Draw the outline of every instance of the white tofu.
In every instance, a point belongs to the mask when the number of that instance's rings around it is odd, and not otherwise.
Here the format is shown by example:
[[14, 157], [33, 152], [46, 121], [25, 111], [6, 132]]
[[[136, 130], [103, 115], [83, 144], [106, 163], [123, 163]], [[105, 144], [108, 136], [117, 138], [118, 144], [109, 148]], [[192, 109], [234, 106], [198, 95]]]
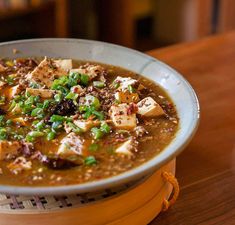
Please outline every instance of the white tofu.
[[71, 69], [70, 72], [76, 72], [81, 74], [85, 74], [88, 75], [90, 80], [91, 80], [98, 76], [104, 69], [102, 66], [98, 65], [87, 65], [83, 66], [79, 68], [75, 69]]
[[78, 157], [83, 155], [84, 145], [84, 140], [79, 136], [78, 136], [74, 133], [70, 133], [62, 139], [60, 143], [62, 143], [61, 144], [58, 149], [57, 153], [59, 156], [61, 158], [73, 161], [75, 160], [76, 163], [77, 159], [81, 159]]
[[125, 92], [119, 91], [121, 92], [116, 92], [115, 95], [114, 94], [116, 100], [121, 103], [129, 103], [134, 102], [134, 103], [139, 101], [139, 95], [136, 93]]
[[58, 59], [60, 60], [55, 60], [55, 63], [57, 67], [59, 67], [68, 72], [68, 71], [72, 69], [72, 60], [70, 59]]
[[116, 89], [123, 91], [123, 92], [128, 91], [128, 87], [129, 85], [134, 86], [138, 81], [130, 77], [122, 77], [118, 76], [114, 81], [114, 83], [118, 83], [120, 84], [118, 88]]
[[15, 97], [17, 95], [22, 91], [22, 86], [18, 84], [18, 85], [11, 87], [8, 92], [8, 97], [11, 99]]
[[160, 116], [165, 114], [164, 110], [161, 107], [154, 99], [150, 97], [149, 97], [144, 98], [144, 99], [137, 103], [138, 111], [137, 113], [143, 116], [148, 117], [155, 117]]
[[71, 92], [79, 94], [84, 92], [85, 90], [79, 85], [75, 85], [77, 86], [74, 86], [71, 88]]
[[15, 141], [11, 142], [13, 141], [7, 141], [3, 140], [1, 141], [0, 142], [0, 160], [2, 160], [6, 158], [7, 157], [12, 155], [13, 156], [17, 154], [19, 149], [21, 148], [21, 144], [19, 142]]
[[31, 161], [27, 161], [26, 158], [22, 157], [19, 157], [15, 159], [14, 162], [10, 163], [7, 167], [12, 173], [17, 174], [18, 174], [24, 170], [30, 170], [32, 167], [32, 163]]
[[30, 81], [44, 85], [49, 88], [52, 84], [54, 79], [67, 74], [67, 72], [62, 68], [57, 66], [53, 60], [48, 59], [45, 57], [40, 63], [31, 73], [27, 75], [26, 79]]
[[128, 104], [124, 103], [123, 104], [115, 105], [111, 106], [109, 113], [115, 127], [121, 129], [125, 129], [130, 130], [136, 127], [136, 114], [134, 113], [128, 113], [129, 107], [130, 107]]
[[83, 121], [81, 120], [74, 120], [73, 123], [80, 128], [85, 132], [89, 130], [93, 127], [100, 125], [101, 122], [97, 120], [92, 121], [92, 120]]
[[55, 91], [48, 89], [38, 89], [30, 88], [26, 88], [26, 90], [30, 95], [35, 96], [40, 96], [42, 98], [52, 98], [55, 93]]
[[115, 151], [116, 153], [125, 155], [130, 156], [131, 156], [134, 154], [130, 151], [134, 149], [133, 140], [131, 139], [129, 140], [128, 140], [125, 142], [121, 144], [122, 145], [118, 147]]

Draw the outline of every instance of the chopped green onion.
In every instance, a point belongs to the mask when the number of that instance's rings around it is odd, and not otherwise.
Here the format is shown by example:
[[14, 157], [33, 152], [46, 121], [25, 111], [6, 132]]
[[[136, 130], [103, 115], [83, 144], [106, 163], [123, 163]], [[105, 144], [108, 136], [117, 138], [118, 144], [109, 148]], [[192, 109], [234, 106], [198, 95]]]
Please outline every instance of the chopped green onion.
[[6, 128], [0, 128], [0, 140], [4, 140], [7, 139], [7, 135], [8, 136]]
[[83, 114], [83, 118], [88, 119], [91, 115], [95, 115], [99, 120], [103, 120], [104, 118], [104, 113], [102, 112], [97, 111], [94, 106], [92, 106], [80, 105], [79, 107], [79, 111], [82, 112], [86, 112]]
[[94, 96], [90, 95], [86, 95], [85, 98], [85, 102], [86, 100], [85, 105], [92, 106], [96, 109], [99, 109], [100, 107], [100, 102], [98, 98]]
[[35, 123], [35, 127], [38, 129], [36, 130], [41, 130], [45, 127], [45, 123], [42, 121], [38, 122], [36, 125]]
[[85, 158], [85, 164], [89, 166], [97, 164], [97, 162], [94, 156], [89, 156]]
[[32, 131], [26, 135], [26, 141], [31, 142], [32, 142], [36, 139], [35, 138], [44, 136], [44, 133], [40, 131]]
[[75, 72], [70, 72], [69, 77], [70, 78], [74, 79], [75, 80], [79, 80], [80, 78], [80, 77], [79, 73]]
[[10, 85], [13, 85], [14, 83], [14, 81], [15, 75], [10, 75], [6, 78], [6, 82]]
[[8, 126], [12, 124], [13, 123], [11, 119], [8, 119], [6, 122], [7, 127]]
[[128, 89], [130, 93], [132, 93], [136, 92], [135, 88], [133, 86], [129, 85], [128, 84]]
[[[40, 98], [39, 96], [32, 96], [28, 97], [25, 101], [23, 99], [18, 102], [18, 105], [25, 114], [31, 114], [31, 112], [34, 108], [35, 106], [38, 102]], [[43, 118], [41, 117], [45, 115], [40, 114], [43, 112], [40, 112], [39, 119], [40, 117]], [[37, 115], [35, 114], [37, 110], [35, 110], [36, 111], [33, 113], [35, 117]]]
[[47, 134], [47, 139], [48, 141], [53, 140], [56, 136], [56, 132], [52, 131]]
[[71, 128], [74, 133], [79, 134], [82, 132], [82, 129], [77, 126], [73, 123], [71, 122], [69, 122], [67, 123], [70, 128]]
[[32, 122], [32, 126], [33, 124], [34, 126], [41, 121], [39, 120], [35, 120]]
[[120, 86], [120, 82], [118, 82], [114, 81], [113, 83], [113, 87], [116, 89]]
[[51, 101], [49, 100], [45, 100], [43, 103], [43, 104], [42, 108], [45, 109], [49, 107]]
[[30, 97], [31, 95], [26, 89], [25, 96], [26, 97]]
[[29, 142], [34, 142], [35, 141], [35, 137], [33, 137], [29, 135], [26, 136], [26, 141]]
[[99, 120], [103, 120], [104, 118], [104, 113], [102, 112], [97, 111], [93, 111], [93, 115], [95, 115]]
[[62, 94], [60, 93], [58, 93], [54, 95], [54, 98], [56, 102], [60, 102], [62, 99]]
[[95, 140], [100, 139], [104, 136], [104, 134], [99, 128], [95, 127], [94, 126], [91, 130], [93, 136]]
[[101, 81], [93, 81], [93, 85], [96, 87], [101, 88], [105, 87], [105, 83]]
[[50, 118], [50, 122], [62, 122], [66, 119], [62, 116], [58, 115], [53, 114], [55, 115], [52, 115]]
[[84, 105], [80, 105], [79, 107], [79, 111], [82, 112], [83, 112], [87, 111], [89, 107]]
[[39, 118], [43, 118], [44, 116], [44, 112], [42, 108], [36, 108], [32, 110], [31, 115], [31, 116]]
[[66, 117], [65, 120], [67, 122], [72, 122], [73, 120], [74, 119], [70, 117]]
[[108, 124], [104, 122], [104, 124], [103, 122], [100, 128], [102, 132], [103, 131], [105, 133], [109, 133], [111, 129], [109, 125]]
[[21, 140], [24, 139], [24, 136], [20, 134], [14, 133], [13, 134], [13, 139], [17, 140]]
[[17, 104], [15, 100], [12, 100], [12, 101], [8, 110], [8, 111], [12, 111]]
[[4, 126], [5, 124], [5, 119], [4, 115], [0, 115], [0, 126]]
[[50, 128], [46, 128], [42, 130], [44, 131], [43, 132], [47, 134], [52, 130]]
[[29, 136], [34, 137], [39, 137], [44, 136], [44, 133], [40, 131], [30, 131], [32, 132], [28, 133]]
[[78, 98], [78, 94], [71, 92], [70, 92], [66, 95], [65, 99], [69, 99], [76, 100]]
[[51, 89], [56, 90], [58, 90], [59, 87], [64, 86], [68, 83], [68, 78], [69, 80], [68, 76], [62, 76], [59, 78], [54, 80], [52, 84]]
[[52, 130], [55, 131], [56, 131], [63, 127], [62, 124], [64, 122], [58, 121], [54, 122], [53, 121], [51, 128], [52, 126]]
[[82, 85], [87, 86], [89, 82], [89, 76], [85, 74], [80, 74], [80, 80], [82, 81], [80, 81]]
[[71, 73], [70, 72], [68, 81], [67, 85], [70, 87], [72, 87], [78, 84], [78, 80], [80, 80], [80, 75], [77, 73], [73, 73], [75, 72]]
[[63, 86], [60, 85], [56, 88], [58, 89], [54, 89], [60, 91], [63, 95], [67, 95], [69, 93], [69, 89]]
[[39, 108], [43, 108], [43, 103], [36, 103], [36, 107]]

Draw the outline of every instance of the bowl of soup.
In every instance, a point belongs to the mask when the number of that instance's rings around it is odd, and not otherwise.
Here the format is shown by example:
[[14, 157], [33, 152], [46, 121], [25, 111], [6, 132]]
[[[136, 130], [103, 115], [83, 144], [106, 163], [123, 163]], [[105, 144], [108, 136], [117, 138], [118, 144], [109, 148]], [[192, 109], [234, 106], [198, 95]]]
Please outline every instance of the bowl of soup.
[[177, 156], [189, 142], [195, 133], [199, 119], [199, 105], [195, 92], [187, 81], [177, 72], [163, 63], [149, 56], [134, 50], [111, 44], [94, 41], [75, 39], [36, 39], [10, 42], [0, 44], [0, 159], [0, 192], [15, 194], [52, 194], [81, 193], [100, 190], [139, 179], [155, 171]]

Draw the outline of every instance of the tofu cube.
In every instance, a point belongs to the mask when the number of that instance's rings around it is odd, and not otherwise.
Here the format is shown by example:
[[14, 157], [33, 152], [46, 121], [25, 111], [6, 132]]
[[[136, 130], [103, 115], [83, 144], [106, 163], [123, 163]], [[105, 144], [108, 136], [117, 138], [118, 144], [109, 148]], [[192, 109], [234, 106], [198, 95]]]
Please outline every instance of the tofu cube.
[[118, 147], [115, 151], [116, 153], [125, 155], [130, 156], [131, 156], [134, 154], [130, 151], [134, 149], [133, 140], [131, 139], [129, 140], [128, 140], [125, 142], [121, 144], [122, 145]]
[[116, 100], [121, 103], [129, 103], [133, 102], [135, 103], [139, 101], [139, 95], [137, 93], [123, 92], [116, 92], [115, 95], [114, 94]]
[[95, 121], [89, 120], [85, 121], [79, 120], [74, 120], [73, 123], [80, 128], [85, 132], [89, 130], [93, 127], [100, 125], [100, 121], [96, 120]]
[[45, 56], [45, 59], [41, 61], [39, 65], [29, 74], [27, 75], [26, 79], [30, 81], [44, 85], [49, 88], [50, 88], [52, 84], [54, 79], [67, 74], [67, 73], [62, 67], [58, 67], [54, 61], [46, 58]]
[[165, 114], [164, 110], [161, 107], [154, 99], [150, 97], [149, 97], [144, 98], [144, 99], [137, 103], [138, 111], [137, 113], [143, 116], [148, 117], [155, 117], [160, 116]]
[[8, 157], [9, 157], [13, 156], [17, 154], [19, 149], [22, 147], [20, 143], [16, 141], [10, 142], [12, 141], [7, 141], [3, 140], [1, 141], [0, 142], [0, 160], [2, 160]]
[[38, 89], [30, 88], [26, 88], [26, 90], [30, 95], [35, 96], [40, 96], [42, 98], [52, 98], [55, 93], [55, 91], [48, 89]]
[[75, 163], [80, 164], [82, 159], [81, 158], [82, 154], [83, 156], [84, 144], [84, 140], [79, 136], [78, 136], [74, 133], [70, 133], [62, 139], [60, 143], [61, 143], [58, 149], [57, 153], [60, 158], [75, 162]]
[[128, 104], [124, 103], [123, 104], [115, 105], [111, 106], [109, 113], [115, 127], [121, 129], [125, 129], [130, 130], [136, 127], [136, 114], [134, 113], [129, 113], [130, 106]]
[[114, 81], [114, 83], [119, 83], [119, 85], [118, 90], [123, 91], [123, 92], [128, 91], [128, 86], [131, 85], [129, 86], [134, 86], [138, 81], [134, 79], [133, 79], [130, 77], [122, 77], [118, 76]]
[[61, 59], [53, 61], [55, 62], [56, 66], [61, 68], [67, 72], [72, 69], [72, 60], [70, 59]]
[[104, 68], [102, 66], [98, 65], [92, 65], [88, 64], [83, 66], [82, 66], [79, 68], [75, 69], [71, 69], [70, 72], [76, 72], [81, 74], [85, 74], [88, 75], [90, 80], [94, 79], [96, 77], [103, 71], [104, 71]]

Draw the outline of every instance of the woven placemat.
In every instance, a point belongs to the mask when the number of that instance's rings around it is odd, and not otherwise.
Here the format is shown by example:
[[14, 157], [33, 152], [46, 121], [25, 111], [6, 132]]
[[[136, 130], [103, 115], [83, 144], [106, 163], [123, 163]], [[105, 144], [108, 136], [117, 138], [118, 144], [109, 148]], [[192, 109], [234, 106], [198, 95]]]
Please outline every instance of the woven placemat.
[[113, 196], [118, 195], [125, 191], [132, 188], [140, 183], [143, 179], [137, 181], [126, 184], [116, 187], [97, 192], [86, 193], [84, 194], [78, 194], [62, 196], [34, 196], [10, 195], [0, 194], [0, 210], [21, 210], [19, 211], [28, 210], [52, 210], [66, 208], [77, 207], [97, 201], [113, 197]]

